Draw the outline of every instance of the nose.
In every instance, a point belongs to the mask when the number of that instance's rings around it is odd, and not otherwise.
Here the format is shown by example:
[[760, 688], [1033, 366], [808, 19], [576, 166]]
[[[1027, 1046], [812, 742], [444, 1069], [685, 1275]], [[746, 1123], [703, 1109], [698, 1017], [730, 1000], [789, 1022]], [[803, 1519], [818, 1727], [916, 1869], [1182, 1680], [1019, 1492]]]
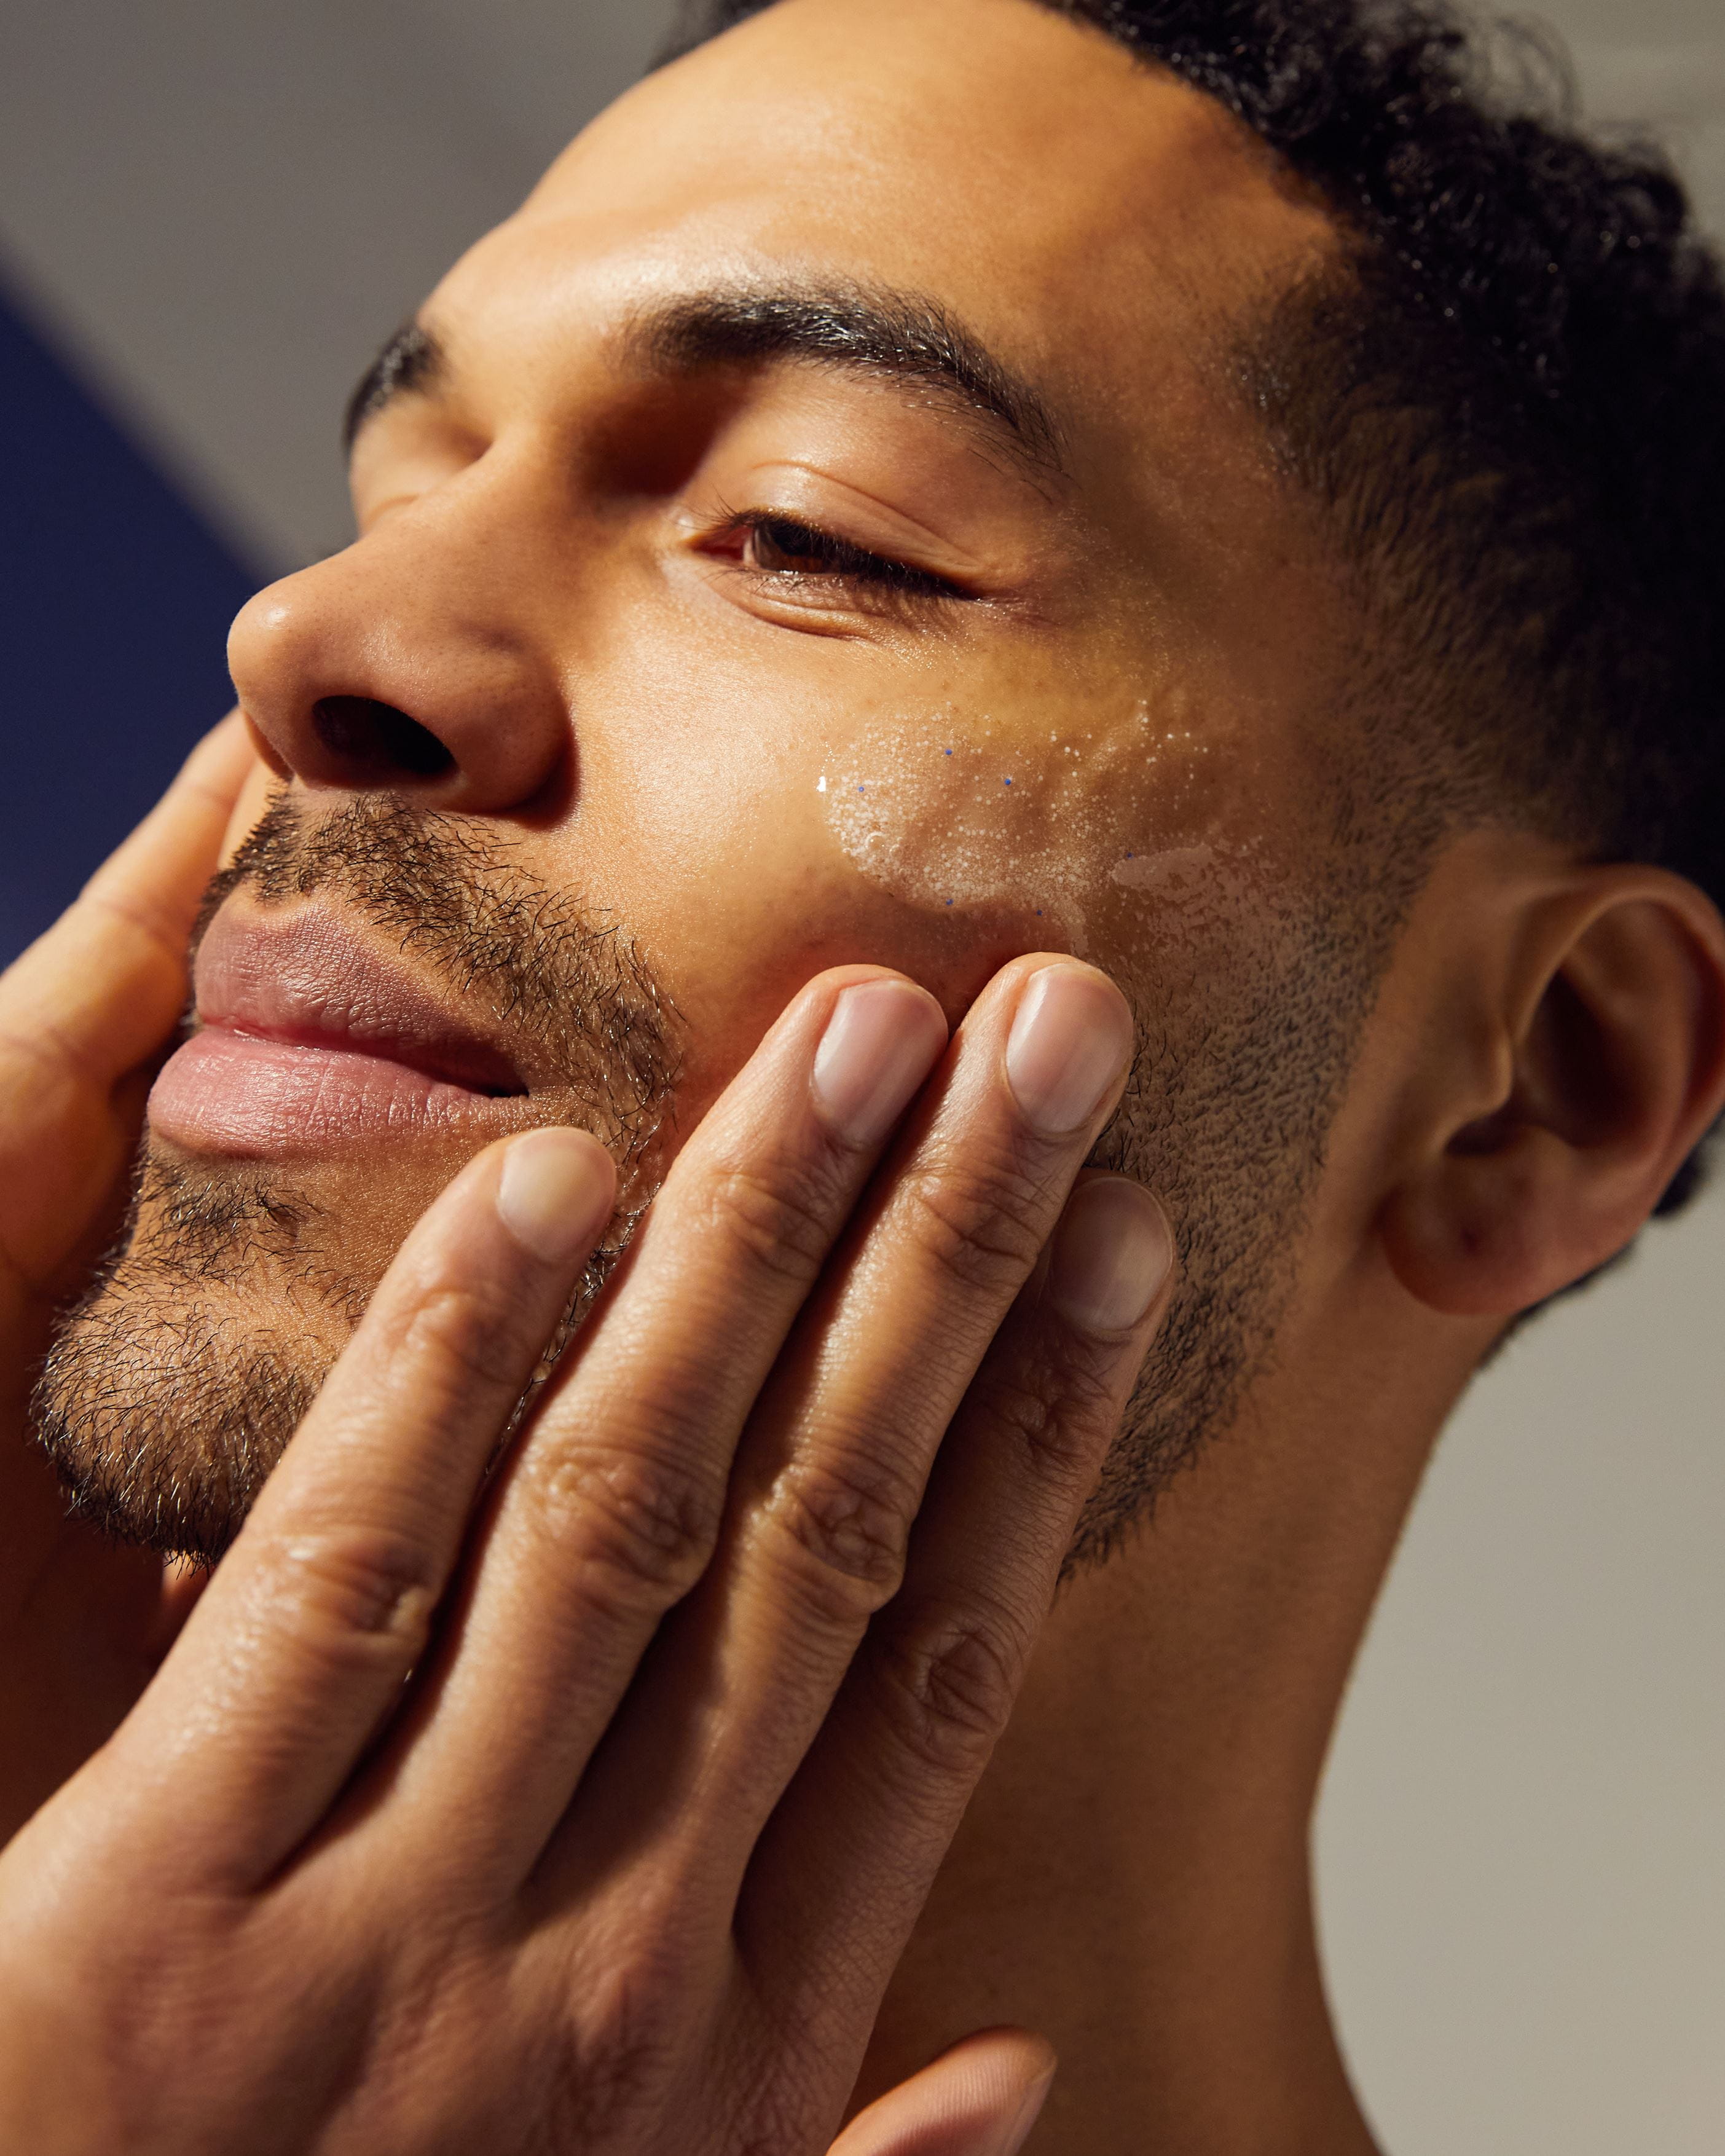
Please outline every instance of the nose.
[[406, 792], [439, 808], [498, 814], [541, 804], [571, 777], [574, 745], [557, 656], [532, 617], [534, 594], [563, 568], [534, 558], [531, 517], [514, 514], [478, 485], [454, 487], [398, 511], [349, 549], [265, 588], [241, 611], [229, 635], [228, 661], [239, 698], [280, 771], [311, 788]]

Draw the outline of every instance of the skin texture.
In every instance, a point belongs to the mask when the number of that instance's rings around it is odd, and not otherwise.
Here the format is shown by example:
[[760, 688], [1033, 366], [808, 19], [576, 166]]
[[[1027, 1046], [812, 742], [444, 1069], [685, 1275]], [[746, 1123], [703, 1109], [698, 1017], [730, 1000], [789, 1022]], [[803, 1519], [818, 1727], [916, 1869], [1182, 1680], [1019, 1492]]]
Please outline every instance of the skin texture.
[[[615, 1199], [615, 1163], [589, 1134], [552, 1127], [483, 1150], [413, 1229], [264, 1493], [131, 1716], [0, 1856], [0, 2133], [41, 2151], [352, 2150], [816, 2150], [839, 2122], [886, 1978], [1010, 1699], [1079, 1507], [1161, 1309], [1172, 1244], [1153, 1201], [1119, 1178], [1071, 1182], [1124, 1084], [1132, 1035], [1119, 993], [1091, 968], [1034, 957], [1004, 971], [952, 1041], [927, 992], [876, 968], [829, 972], [798, 996], [683, 1149], [629, 1253], [489, 1485], [478, 1486], [553, 1322]], [[85, 905], [0, 987], [0, 1011], [25, 1040], [33, 986], [69, 1027], [40, 1044], [86, 1085], [122, 1042], [110, 1024], [78, 1034], [78, 990], [59, 968], [90, 929], [109, 990], [147, 988], [147, 955], [100, 927], [208, 843], [208, 783], [234, 764], [228, 728]], [[850, 2122], [839, 2156], [984, 2156], [1014, 2145], [1047, 2089], [1047, 2048], [1018, 2031], [978, 2034]]]
[[[1333, 241], [1318, 211], [1288, 192], [1209, 102], [1137, 69], [1111, 44], [1022, 8], [937, 10], [915, 25], [810, 6], [747, 28], [644, 84], [573, 145], [521, 211], [459, 264], [421, 311], [448, 354], [442, 371], [370, 418], [355, 444], [356, 547], [261, 593], [235, 624], [229, 659], [244, 708], [310, 821], [355, 789], [393, 787], [490, 839], [546, 892], [572, 893], [628, 936], [678, 1018], [676, 1113], [648, 1180], [799, 983], [824, 966], [874, 958], [922, 981], [954, 1019], [1014, 952], [1050, 947], [1089, 955], [1122, 983], [1160, 1053], [1111, 1156], [1183, 1214], [1186, 1306], [1168, 1330], [1192, 1367], [1246, 1368], [1265, 1342], [1224, 1322], [1224, 1277], [1262, 1282], [1261, 1336], [1360, 987], [1305, 960], [1334, 904], [1325, 770], [1338, 619], [1332, 572], [1298, 528], [1224, 377], [1229, 325]], [[644, 358], [630, 326], [691, 294], [816, 287], [932, 295], [1043, 395], [1055, 445], [1013, 444], [930, 387], [810, 364], [675, 369]], [[367, 1288], [464, 1149], [439, 1142], [326, 1151], [272, 1171], [272, 1192], [337, 1228], [204, 1300], [251, 1328], [273, 1306], [313, 1383], [344, 1337], [354, 1297], [308, 1290], [306, 1273]], [[800, 518], [957, 584], [944, 599], [758, 567], [734, 521], [750, 511]], [[327, 697], [371, 697], [412, 716], [451, 759], [431, 777], [347, 751], [316, 716]], [[1143, 1452], [1178, 1453], [1197, 1417], [1178, 1373], [1152, 1368]], [[1247, 1161], [1227, 1127], [1248, 1089], [1286, 1118], [1268, 1160]], [[987, 210], [1016, 172], [1050, 172], [1008, 231]], [[933, 169], [952, 198], [942, 234], [916, 210]], [[139, 1333], [133, 1301], [95, 1353], [104, 1371]], [[522, 1114], [585, 1119], [549, 1087]], [[1127, 1517], [1134, 1482], [1124, 1453], [1109, 1508]], [[1072, 162], [1058, 147], [1090, 127], [1096, 154]]]
[[[1024, 0], [789, 0], [627, 98], [567, 152], [521, 213], [460, 263], [424, 311], [449, 353], [445, 376], [372, 418], [356, 446], [358, 546], [260, 596], [235, 628], [234, 680], [269, 759], [314, 813], [387, 780], [318, 729], [320, 698], [365, 696], [413, 715], [452, 759], [410, 788], [424, 804], [507, 833], [542, 881], [610, 907], [650, 958], [684, 1024], [676, 1135], [691, 1131], [794, 993], [822, 967], [886, 965], [923, 984], [952, 1019], [1015, 952], [1081, 947], [1197, 1054], [1195, 1015], [1252, 963], [1276, 965], [1323, 884], [1339, 733], [1332, 690], [1351, 624], [1307, 514], [1285, 494], [1221, 376], [1227, 326], [1335, 244], [1327, 225], [1213, 105]], [[1462, 1384], [1510, 1317], [1624, 1245], [1725, 1096], [1720, 1019], [1725, 933], [1702, 895], [1658, 870], [1594, 864], [1533, 833], [1492, 829], [1453, 834], [1406, 912], [1351, 1060], [1317, 1177], [1284, 1220], [1275, 1354], [1142, 1536], [1070, 1584], [885, 2003], [858, 2093], [889, 2088], [954, 2036], [1004, 2020], [1045, 2032], [1063, 2062], [1032, 2149], [1368, 2150], [1328, 2029], [1312, 1938], [1305, 1830], [1345, 1671], [1431, 1442]], [[668, 379], [619, 341], [633, 311], [713, 281], [886, 284], [938, 297], [1040, 388], [1055, 416], [1067, 477], [1033, 467], [936, 393], [796, 364]], [[808, 520], [957, 580], [973, 597], [919, 612], [738, 560], [726, 520], [754, 507]], [[352, 1269], [372, 1279], [454, 1162], [407, 1150], [295, 1165], [303, 1193], [341, 1211]], [[865, 818], [848, 805], [880, 773], [890, 798]], [[957, 777], [912, 755], [952, 737]]]

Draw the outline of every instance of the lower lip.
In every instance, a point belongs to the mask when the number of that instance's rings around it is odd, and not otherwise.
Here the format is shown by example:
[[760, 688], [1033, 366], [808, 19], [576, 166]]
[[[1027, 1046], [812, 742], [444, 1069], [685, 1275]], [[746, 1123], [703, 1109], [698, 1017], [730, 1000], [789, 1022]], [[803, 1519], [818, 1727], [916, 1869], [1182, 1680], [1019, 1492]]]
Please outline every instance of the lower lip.
[[209, 1028], [198, 1033], [176, 1052], [162, 1070], [151, 1092], [148, 1113], [151, 1132], [191, 1151], [246, 1158], [326, 1153], [361, 1142], [465, 1129], [480, 1134], [509, 1120], [506, 1101], [429, 1075], [393, 1061], [344, 1050], [295, 1045]]

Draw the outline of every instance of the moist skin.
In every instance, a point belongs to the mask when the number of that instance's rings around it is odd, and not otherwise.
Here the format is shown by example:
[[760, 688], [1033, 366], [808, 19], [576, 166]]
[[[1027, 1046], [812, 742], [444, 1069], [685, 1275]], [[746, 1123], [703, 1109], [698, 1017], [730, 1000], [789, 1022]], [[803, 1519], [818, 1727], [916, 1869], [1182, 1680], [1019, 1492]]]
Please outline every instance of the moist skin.
[[1214, 747], [1190, 729], [1158, 716], [1142, 699], [1111, 726], [1033, 731], [1019, 721], [1009, 727], [988, 716], [963, 719], [951, 706], [876, 722], [828, 756], [814, 784], [831, 835], [855, 868], [900, 898], [932, 911], [1026, 914], [1045, 923], [1039, 939], [1086, 957], [1099, 948], [1127, 957], [1141, 928], [1173, 906], [1204, 911], [1237, 889], [1250, 849], [1224, 842], [1215, 822]]

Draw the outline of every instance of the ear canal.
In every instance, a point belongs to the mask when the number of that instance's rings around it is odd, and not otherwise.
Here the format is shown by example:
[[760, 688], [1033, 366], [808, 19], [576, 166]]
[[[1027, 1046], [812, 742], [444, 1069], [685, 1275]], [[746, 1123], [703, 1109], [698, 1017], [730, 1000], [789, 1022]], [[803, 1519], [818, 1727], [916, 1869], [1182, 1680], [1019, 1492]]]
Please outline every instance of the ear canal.
[[1518, 1130], [1532, 1123], [1549, 1130], [1572, 1144], [1584, 1146], [1609, 1137], [1619, 1091], [1613, 1069], [1610, 1037], [1566, 973], [1558, 972], [1547, 985], [1516, 1058], [1512, 1092], [1500, 1106], [1461, 1126], [1449, 1141], [1447, 1151], [1456, 1157], [1484, 1158], [1503, 1150]]
[[1553, 976], [1538, 1007], [1517, 1063], [1516, 1093], [1511, 1106], [1523, 1120], [1533, 1120], [1574, 1145], [1585, 1146], [1606, 1141], [1625, 1113], [1635, 1114], [1635, 1074], [1625, 1067], [1608, 1025], [1566, 968]]

